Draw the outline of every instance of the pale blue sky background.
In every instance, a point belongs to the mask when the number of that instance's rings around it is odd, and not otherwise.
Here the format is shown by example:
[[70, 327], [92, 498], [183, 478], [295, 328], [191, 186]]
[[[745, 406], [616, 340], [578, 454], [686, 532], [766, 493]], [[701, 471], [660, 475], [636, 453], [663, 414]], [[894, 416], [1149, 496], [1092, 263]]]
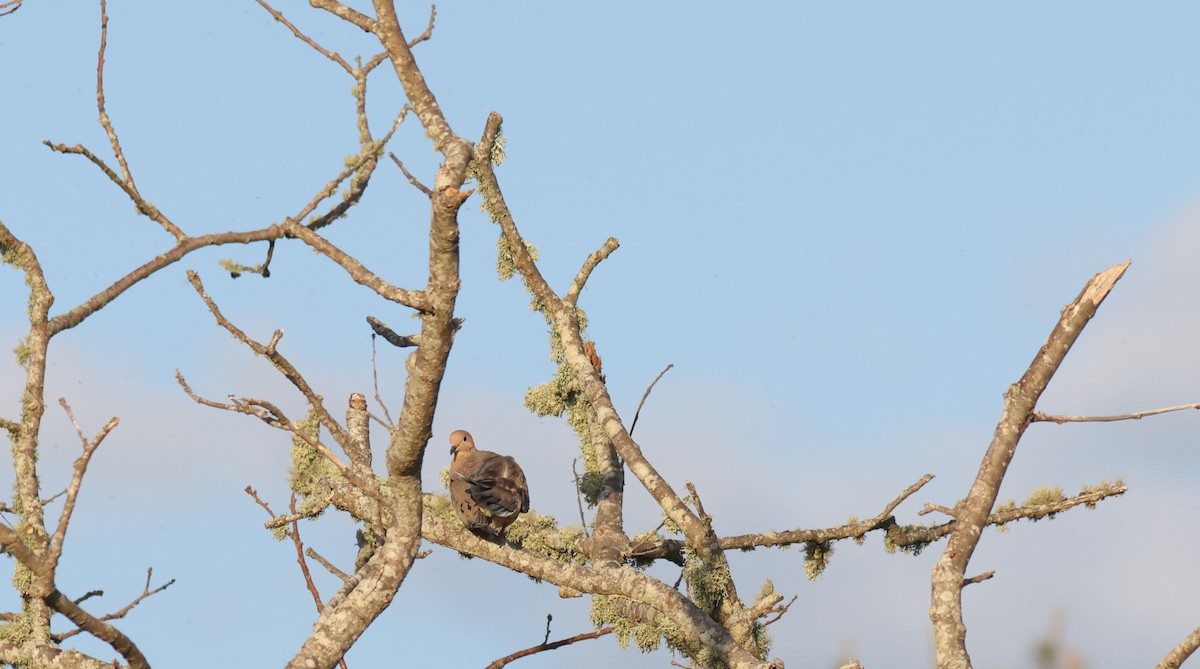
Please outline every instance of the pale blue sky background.
[[[897, 513], [907, 523], [925, 502], [951, 505], [966, 492], [999, 413], [1002, 391], [1025, 370], [1059, 313], [1094, 272], [1129, 258], [1133, 265], [1050, 387], [1044, 410], [1104, 414], [1198, 401], [1200, 138], [1200, 6], [1188, 3], [1024, 3], [1001, 8], [831, 3], [608, 3], [601, 5], [471, 2], [440, 6], [437, 31], [416, 55], [456, 131], [476, 139], [490, 109], [505, 114], [509, 159], [499, 173], [523, 232], [541, 248], [543, 270], [562, 289], [587, 254], [614, 235], [623, 246], [593, 277], [583, 298], [617, 406], [631, 415], [645, 387], [668, 362], [676, 364], [647, 402], [636, 435], [673, 485], [695, 481], [721, 533], [832, 525], [869, 516], [927, 471], [939, 477]], [[172, 381], [177, 366], [202, 394], [271, 397], [298, 417], [302, 405], [270, 368], [219, 330], [183, 278], [194, 267], [228, 316], [260, 340], [284, 327], [282, 349], [337, 408], [351, 391], [371, 392], [368, 313], [404, 330], [408, 314], [380, 302], [303, 247], [278, 247], [271, 280], [227, 278], [215, 261], [259, 262], [263, 247], [197, 252], [53, 342], [48, 398], [67, 397], [89, 434], [114, 415], [122, 417], [88, 472], [59, 579], [68, 595], [103, 588], [91, 611], [117, 610], [140, 591], [146, 566], [178, 582], [120, 622], [157, 667], [281, 666], [294, 652], [315, 617], [291, 551], [260, 528], [265, 515], [241, 490], [250, 483], [281, 512], [286, 504], [287, 437], [253, 420], [194, 406]], [[260, 228], [295, 212], [357, 151], [350, 77], [295, 39], [251, 0], [211, 3], [110, 0], [107, 103], [143, 193], [189, 233]], [[1099, 508], [985, 537], [971, 571], [997, 570], [997, 577], [966, 592], [970, 649], [980, 669], [1030, 668], [1034, 641], [1061, 615], [1067, 644], [1096, 669], [1150, 666], [1200, 622], [1200, 583], [1194, 572], [1198, 417], [1185, 414], [1109, 426], [1033, 426], [1021, 446], [1002, 495], [1022, 499], [1038, 484], [1079, 487], [1121, 474], [1132, 492]], [[91, 2], [32, 0], [0, 25], [0, 219], [38, 251], [61, 313], [169, 246], [171, 240], [84, 160], [50, 153], [40, 140], [82, 144], [110, 156], [93, 104], [99, 9]], [[469, 428], [483, 446], [517, 455], [529, 473], [535, 508], [568, 523], [577, 516], [570, 472], [574, 440], [559, 420], [536, 420], [520, 406], [525, 390], [549, 377], [544, 325], [517, 283], [496, 280], [493, 229], [471, 201], [463, 217], [463, 328], [448, 372], [425, 470], [433, 491], [452, 429]], [[854, 653], [870, 668], [932, 666], [927, 577], [941, 544], [918, 557], [885, 555], [875, 536], [862, 547], [842, 543], [828, 572], [810, 585], [798, 550], [732, 555], [746, 599], [769, 577], [798, 604], [771, 630], [789, 667], [828, 667]], [[348, 655], [350, 667], [477, 666], [542, 640], [546, 613], [554, 613], [554, 639], [589, 630], [586, 604], [495, 566], [438, 549], [415, 568], [392, 607]], [[380, 167], [365, 201], [327, 236], [393, 282], [417, 288], [425, 277], [427, 205], [394, 168]], [[516, 667], [665, 667], [670, 657], [622, 652], [606, 638], [519, 661]], [[349, 57], [378, 50], [361, 31], [296, 1], [277, 5], [319, 42]], [[64, 486], [79, 444], [60, 408], [48, 409], [42, 469], [48, 493]], [[334, 516], [301, 528], [312, 547], [346, 567], [353, 561], [353, 528]], [[0, 272], [0, 336], [9, 350], [23, 333], [25, 293], [19, 273]], [[414, 119], [389, 146], [428, 181], [436, 160]], [[379, 135], [403, 101], [386, 66], [370, 79], [370, 110]], [[382, 390], [396, 412], [403, 382], [403, 353], [381, 349]], [[0, 412], [17, 415], [21, 373], [10, 357], [0, 362]], [[647, 495], [630, 494], [630, 533], [658, 524]], [[409, 35], [425, 29], [428, 6], [402, 8]]]

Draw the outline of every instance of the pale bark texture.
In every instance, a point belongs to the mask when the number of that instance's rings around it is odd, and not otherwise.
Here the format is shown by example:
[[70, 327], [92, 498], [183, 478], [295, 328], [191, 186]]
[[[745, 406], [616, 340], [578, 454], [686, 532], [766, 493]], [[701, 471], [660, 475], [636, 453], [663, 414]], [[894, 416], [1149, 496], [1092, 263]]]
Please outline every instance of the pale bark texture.
[[[814, 580], [828, 564], [834, 543], [880, 533], [887, 549], [914, 552], [949, 537], [933, 572], [931, 614], [940, 669], [970, 668], [962, 606], [962, 588], [991, 577], [966, 573], [973, 553], [987, 527], [1050, 516], [1120, 495], [1127, 491], [1120, 481], [1025, 503], [996, 506], [997, 494], [1022, 435], [1031, 423], [1136, 419], [1200, 404], [1096, 418], [1039, 414], [1036, 403], [1069, 350], [1130, 263], [1119, 264], [1096, 275], [1069, 306], [1024, 375], [1006, 392], [1004, 409], [967, 497], [952, 507], [929, 504], [919, 514], [941, 513], [950, 519], [925, 525], [897, 521], [898, 509], [934, 477], [926, 474], [868, 517], [833, 527], [731, 532], [704, 509], [703, 491], [689, 481], [668, 481], [652, 459], [657, 450], [633, 437], [635, 422], [617, 410], [602, 369], [603, 344], [589, 338], [580, 300], [588, 280], [620, 246], [612, 237], [584, 259], [564, 292], [555, 290], [539, 268], [533, 241], [523, 237], [494, 167], [503, 159], [502, 117], [496, 111], [479, 120], [483, 135], [474, 143], [451, 127], [414, 55], [414, 46], [432, 37], [434, 15], [424, 33], [409, 40], [390, 0], [374, 0], [369, 15], [335, 0], [310, 0], [308, 15], [349, 31], [366, 31], [381, 52], [353, 64], [319, 44], [264, 0], [256, 0], [281, 26], [353, 78], [358, 151], [300, 208], [259, 229], [192, 234], [142, 195], [106, 107], [103, 80], [108, 17], [101, 0], [100, 49], [97, 61], [97, 113], [113, 155], [109, 162], [87, 147], [45, 142], [51, 151], [91, 162], [168, 240], [163, 249], [88, 298], [51, 316], [55, 300], [35, 251], [0, 222], [0, 256], [23, 275], [29, 291], [28, 328], [18, 352], [24, 371], [19, 419], [0, 417], [13, 445], [14, 503], [0, 508], [20, 518], [11, 528], [0, 524], [0, 551], [14, 558], [21, 609], [3, 616], [0, 665], [71, 667], [150, 667], [150, 661], [116, 623], [140, 602], [174, 582], [152, 588], [115, 614], [97, 615], [59, 589], [58, 572], [67, 530], [90, 459], [119, 421], [114, 418], [90, 438], [76, 425], [81, 445], [55, 526], [46, 525], [47, 492], [37, 469], [51, 338], [80, 325], [134, 286], [199, 250], [226, 245], [250, 245], [266, 255], [260, 265], [223, 264], [228, 273], [268, 276], [275, 247], [310, 250], [386, 306], [406, 308], [420, 325], [401, 335], [371, 316], [370, 327], [395, 346], [409, 349], [403, 394], [395, 422], [383, 405], [388, 440], [381, 459], [371, 453], [371, 405], [365, 393], [350, 394], [344, 420], [334, 416], [323, 395], [303, 374], [307, 361], [290, 359], [281, 348], [282, 330], [259, 342], [226, 315], [195, 270], [186, 272], [198, 305], [250, 355], [266, 360], [307, 408], [307, 416], [286, 416], [284, 400], [234, 396], [221, 389], [193, 389], [183, 369], [176, 373], [181, 390], [198, 405], [253, 417], [289, 436], [292, 446], [290, 514], [276, 515], [252, 488], [245, 489], [270, 516], [265, 529], [290, 535], [316, 610], [312, 632], [289, 653], [288, 669], [326, 669], [345, 662], [346, 653], [389, 606], [410, 574], [419, 574], [424, 541], [560, 586], [560, 593], [590, 605], [595, 630], [555, 641], [522, 648], [496, 649], [497, 668], [528, 655], [609, 636], [649, 651], [664, 644], [695, 668], [783, 669], [783, 660], [772, 657], [766, 627], [784, 617], [792, 603], [768, 584], [753, 601], [744, 600], [726, 550], [805, 546], [804, 570]], [[455, 311], [461, 283], [460, 238], [488, 227], [461, 228], [460, 213], [473, 196], [497, 226], [500, 278], [518, 275], [549, 328], [551, 357], [558, 366], [553, 380], [530, 390], [525, 404], [540, 416], [564, 416], [577, 435], [584, 472], [578, 483], [580, 526], [565, 526], [532, 512], [520, 517], [495, 542], [475, 535], [458, 521], [438, 482], [422, 480], [422, 469], [456, 332], [465, 324]], [[327, 234], [364, 196], [393, 131], [414, 118], [439, 158], [431, 187], [423, 184], [393, 155], [396, 165], [429, 202], [416, 227], [411, 212], [395, 212], [385, 225], [409, 225], [429, 253], [424, 285], [402, 287], [335, 244]], [[328, 511], [347, 514], [358, 523], [358, 553], [352, 569], [303, 549], [298, 522]], [[382, 137], [374, 136], [367, 115], [367, 80], [371, 72], [397, 80], [407, 100]], [[625, 524], [626, 500], [644, 487], [664, 520], [660, 528], [631, 537]], [[118, 656], [113, 663], [63, 648], [63, 641], [80, 632], [100, 639]], [[340, 580], [340, 590], [323, 602], [305, 561], [312, 558]], [[1158, 666], [1178, 667], [1200, 642], [1195, 631]], [[644, 569], [657, 559], [682, 567], [678, 582], [657, 579]], [[69, 633], [53, 635], [49, 622], [58, 613], [76, 627]]]

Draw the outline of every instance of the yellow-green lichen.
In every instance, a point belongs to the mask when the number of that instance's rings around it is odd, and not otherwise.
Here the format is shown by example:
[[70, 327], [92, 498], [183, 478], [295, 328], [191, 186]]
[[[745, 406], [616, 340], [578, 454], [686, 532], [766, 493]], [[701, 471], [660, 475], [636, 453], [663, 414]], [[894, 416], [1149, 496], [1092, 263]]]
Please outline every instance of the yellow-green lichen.
[[1027, 506], [1036, 506], [1061, 503], [1065, 498], [1061, 487], [1041, 486], [1032, 491], [1024, 504]]
[[829, 559], [833, 556], [834, 549], [831, 542], [806, 542], [805, 547], [805, 561], [804, 565], [806, 574], [811, 582], [815, 582], [820, 576], [823, 571], [827, 568]]
[[307, 515], [317, 515], [329, 505], [327, 494], [332, 481], [341, 477], [338, 468], [323, 455], [310, 443], [309, 439], [316, 441], [319, 437], [320, 424], [316, 410], [311, 409], [303, 420], [296, 422], [297, 436], [293, 437], [291, 450], [290, 487], [301, 499], [297, 512]]

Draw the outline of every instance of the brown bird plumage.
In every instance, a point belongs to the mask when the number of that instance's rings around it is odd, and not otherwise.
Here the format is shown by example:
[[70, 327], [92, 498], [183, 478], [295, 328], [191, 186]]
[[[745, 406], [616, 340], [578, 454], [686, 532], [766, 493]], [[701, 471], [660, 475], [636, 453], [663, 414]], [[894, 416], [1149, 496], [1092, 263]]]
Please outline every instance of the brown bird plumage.
[[460, 520], [473, 532], [489, 538], [502, 538], [506, 527], [516, 520], [519, 513], [529, 512], [529, 494], [524, 472], [512, 457], [499, 455], [493, 452], [477, 450], [470, 433], [459, 429], [450, 435], [452, 457], [449, 488], [451, 501]]

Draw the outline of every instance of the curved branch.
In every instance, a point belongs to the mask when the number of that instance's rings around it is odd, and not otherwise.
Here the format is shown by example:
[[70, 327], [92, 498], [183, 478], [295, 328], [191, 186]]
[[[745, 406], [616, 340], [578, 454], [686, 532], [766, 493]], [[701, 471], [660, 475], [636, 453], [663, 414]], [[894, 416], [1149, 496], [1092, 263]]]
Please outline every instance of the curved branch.
[[588, 256], [580, 270], [568, 288], [563, 300], [568, 306], [576, 306], [579, 296], [587, 280], [598, 264], [609, 257], [620, 245], [616, 238], [610, 237], [600, 249]]

